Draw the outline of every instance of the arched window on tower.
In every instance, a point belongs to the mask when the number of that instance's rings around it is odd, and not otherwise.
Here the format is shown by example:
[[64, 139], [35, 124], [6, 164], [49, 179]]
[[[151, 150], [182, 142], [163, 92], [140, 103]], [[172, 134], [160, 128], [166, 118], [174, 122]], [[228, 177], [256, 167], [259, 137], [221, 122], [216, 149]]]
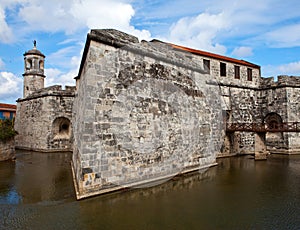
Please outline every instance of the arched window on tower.
[[44, 64], [43, 60], [40, 60], [39, 63], [39, 68], [42, 70], [44, 70]]
[[32, 60], [30, 59], [26, 59], [26, 64], [25, 62], [26, 70], [28, 70], [32, 68]]

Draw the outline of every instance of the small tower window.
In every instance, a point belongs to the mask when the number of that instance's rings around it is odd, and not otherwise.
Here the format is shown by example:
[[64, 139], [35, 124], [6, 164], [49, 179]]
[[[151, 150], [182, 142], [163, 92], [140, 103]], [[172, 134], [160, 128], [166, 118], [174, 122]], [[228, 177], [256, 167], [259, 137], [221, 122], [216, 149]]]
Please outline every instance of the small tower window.
[[224, 63], [220, 62], [220, 76], [226, 76], [226, 63]]
[[247, 79], [248, 81], [252, 81], [252, 69], [248, 68], [247, 71]]
[[203, 67], [206, 72], [210, 73], [210, 60], [204, 59], [203, 60]]
[[32, 68], [32, 60], [31, 59], [27, 59], [26, 62], [26, 69], [28, 70]]
[[41, 60], [40, 59], [39, 65], [40, 69], [44, 70], [42, 69], [44, 69], [44, 62]]
[[234, 66], [234, 73], [235, 79], [240, 79], [240, 66]]

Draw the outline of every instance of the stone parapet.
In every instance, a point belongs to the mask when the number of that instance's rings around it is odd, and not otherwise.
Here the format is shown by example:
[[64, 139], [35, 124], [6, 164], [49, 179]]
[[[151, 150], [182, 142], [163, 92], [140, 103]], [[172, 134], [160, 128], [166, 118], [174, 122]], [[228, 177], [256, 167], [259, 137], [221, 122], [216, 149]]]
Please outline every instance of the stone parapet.
[[43, 97], [52, 96], [59, 96], [70, 97], [74, 97], [75, 95], [76, 87], [74, 86], [65, 86], [65, 90], [63, 90], [61, 85], [56, 85], [52, 86], [38, 90], [31, 94], [25, 98], [20, 98], [16, 101], [19, 102], [35, 99]]
[[265, 78], [261, 78], [261, 84], [260, 88], [262, 89], [266, 89], [284, 87], [300, 87], [300, 76], [294, 76], [280, 75], [277, 77], [277, 81], [275, 81], [274, 77]]
[[88, 38], [102, 43], [105, 44], [117, 47], [118, 48], [131, 43], [138, 43], [139, 41], [137, 37], [136, 37], [120, 31], [112, 29], [94, 29], [88, 34]]

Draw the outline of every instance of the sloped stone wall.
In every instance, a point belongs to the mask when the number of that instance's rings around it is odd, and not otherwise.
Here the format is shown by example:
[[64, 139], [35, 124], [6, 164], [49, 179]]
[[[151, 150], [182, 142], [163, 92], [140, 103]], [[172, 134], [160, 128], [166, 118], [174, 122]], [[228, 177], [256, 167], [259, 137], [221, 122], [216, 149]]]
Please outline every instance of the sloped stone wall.
[[118, 50], [110, 48], [97, 42], [91, 41], [83, 69], [74, 103], [73, 113], [74, 135], [73, 169], [77, 184], [77, 197], [81, 198], [130, 186], [141, 186], [146, 183], [166, 179], [180, 173], [214, 165], [218, 149], [222, 141], [220, 137], [223, 118], [217, 84], [206, 85], [206, 81], [211, 80], [209, 76], [204, 74], [198, 63], [194, 63], [184, 54], [175, 52], [158, 43], [154, 44], [144, 43], [136, 45], [131, 44]]

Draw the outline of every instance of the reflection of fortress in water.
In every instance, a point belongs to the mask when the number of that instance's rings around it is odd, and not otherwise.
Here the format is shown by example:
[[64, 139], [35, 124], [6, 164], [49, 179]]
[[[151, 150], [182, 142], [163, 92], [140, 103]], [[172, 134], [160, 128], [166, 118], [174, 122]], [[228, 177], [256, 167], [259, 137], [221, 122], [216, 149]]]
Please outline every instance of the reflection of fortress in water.
[[[44, 56], [35, 46], [24, 54], [25, 65], [24, 76], [24, 97], [18, 100], [15, 129], [20, 133], [16, 138], [16, 147], [23, 149], [42, 151], [73, 151], [72, 162], [78, 198], [103, 192], [117, 190], [121, 184], [137, 184], [176, 173], [194, 170], [215, 164], [215, 156], [230, 156], [238, 154], [263, 154], [267, 151], [287, 154], [300, 153], [300, 134], [297, 127], [300, 115], [300, 77], [279, 76], [276, 83], [273, 78], [260, 78], [260, 66], [249, 62], [154, 40], [150, 42], [140, 41], [133, 36], [114, 30], [92, 30], [88, 35], [75, 87], [66, 87], [64, 91], [61, 86], [44, 87]], [[223, 123], [218, 110], [226, 114], [226, 124], [234, 124], [227, 131], [224, 139], [218, 138], [224, 131], [218, 129], [213, 123]], [[246, 129], [251, 124], [260, 124], [260, 129]], [[294, 129], [280, 129], [290, 124], [295, 125]], [[221, 150], [217, 148], [207, 149], [206, 145], [215, 146], [222, 146]], [[220, 89], [220, 96], [213, 94]], [[261, 129], [266, 126], [274, 129]]]

